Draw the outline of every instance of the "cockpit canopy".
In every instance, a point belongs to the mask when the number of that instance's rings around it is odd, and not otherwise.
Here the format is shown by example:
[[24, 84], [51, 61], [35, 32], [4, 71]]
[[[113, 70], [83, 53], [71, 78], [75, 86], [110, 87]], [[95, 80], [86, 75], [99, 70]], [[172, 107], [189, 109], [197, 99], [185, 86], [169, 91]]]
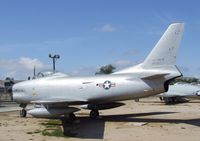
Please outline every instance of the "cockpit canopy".
[[32, 79], [36, 79], [48, 77], [65, 77], [69, 75], [56, 71], [57, 72], [49, 71], [42, 71], [44, 72], [40, 72]]

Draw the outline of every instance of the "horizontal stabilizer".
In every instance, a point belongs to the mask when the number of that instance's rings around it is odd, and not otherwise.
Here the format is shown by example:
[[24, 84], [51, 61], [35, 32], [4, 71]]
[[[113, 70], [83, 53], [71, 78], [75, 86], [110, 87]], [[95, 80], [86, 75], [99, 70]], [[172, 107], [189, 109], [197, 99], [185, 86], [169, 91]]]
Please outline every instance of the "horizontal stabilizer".
[[140, 79], [154, 79], [163, 77], [169, 74], [170, 73], [165, 73], [161, 74], [156, 74], [148, 76], [146, 76]]

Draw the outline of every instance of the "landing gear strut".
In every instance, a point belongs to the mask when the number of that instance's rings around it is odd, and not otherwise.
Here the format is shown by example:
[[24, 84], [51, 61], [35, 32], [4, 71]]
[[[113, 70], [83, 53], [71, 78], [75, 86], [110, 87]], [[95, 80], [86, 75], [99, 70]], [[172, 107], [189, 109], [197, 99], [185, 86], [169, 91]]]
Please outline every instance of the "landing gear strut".
[[72, 113], [64, 115], [64, 118], [60, 119], [62, 120], [62, 124], [65, 125], [66, 125], [70, 123], [77, 123], [78, 121], [78, 119], [74, 113]]
[[22, 102], [19, 106], [23, 108], [20, 112], [20, 117], [26, 117], [27, 113], [27, 111], [25, 109], [27, 105], [28, 104], [23, 104]]
[[22, 109], [20, 112], [20, 117], [26, 117], [27, 113], [25, 109]]
[[77, 118], [74, 113], [70, 113], [72, 114], [69, 114], [69, 121], [71, 121], [72, 122], [77, 120]]
[[90, 118], [95, 119], [97, 119], [99, 116], [99, 111], [97, 110], [91, 110], [90, 114]]

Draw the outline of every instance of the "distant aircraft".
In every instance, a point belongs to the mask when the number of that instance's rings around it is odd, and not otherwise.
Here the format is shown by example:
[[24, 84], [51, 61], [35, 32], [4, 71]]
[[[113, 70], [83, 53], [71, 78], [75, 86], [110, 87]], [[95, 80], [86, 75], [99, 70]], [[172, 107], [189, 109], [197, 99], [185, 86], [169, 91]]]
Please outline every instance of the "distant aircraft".
[[62, 75], [58, 75], [56, 74], [45, 77], [18, 83], [13, 86], [13, 99], [18, 102], [22, 108], [21, 114], [22, 118], [26, 116], [26, 112], [25, 108], [28, 103], [39, 105], [27, 112], [34, 117], [52, 118], [53, 117], [67, 117], [72, 120], [76, 118], [74, 113], [81, 109], [74, 107], [74, 105], [81, 105], [81, 107], [91, 110], [90, 117], [94, 119], [99, 116], [99, 110], [113, 108], [123, 105], [117, 101], [127, 100], [145, 97], [154, 95], [168, 91], [169, 83], [174, 79], [183, 75], [176, 66], [176, 57], [178, 48], [179, 48], [184, 28], [184, 23], [175, 23], [170, 25], [149, 55], [147, 57], [142, 63], [132, 67], [107, 75], [99, 75], [88, 77], [73, 77]]
[[182, 98], [193, 98], [197, 99], [200, 98], [200, 85], [194, 84], [179, 83], [175, 83], [177, 84], [171, 85], [170, 84], [169, 88], [168, 92], [167, 92], [157, 95], [158, 97], [167, 104], [177, 103], [184, 102], [187, 100]]

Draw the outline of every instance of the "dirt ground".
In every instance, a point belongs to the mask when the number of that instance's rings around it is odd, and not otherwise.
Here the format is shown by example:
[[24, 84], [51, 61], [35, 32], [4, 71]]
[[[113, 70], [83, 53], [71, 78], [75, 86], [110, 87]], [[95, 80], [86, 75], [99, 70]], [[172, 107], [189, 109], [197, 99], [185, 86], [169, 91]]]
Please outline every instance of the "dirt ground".
[[116, 141], [142, 141], [140, 140], [156, 141], [160, 140], [165, 141], [200, 141], [200, 100], [193, 100], [188, 103], [179, 104], [175, 105], [166, 105], [162, 103], [156, 98], [147, 98], [139, 100], [141, 102], [125, 101], [126, 105], [121, 107], [109, 110], [100, 111], [101, 117], [95, 120], [88, 118], [89, 111], [85, 110], [82, 110], [76, 114], [80, 121], [80, 123], [70, 124], [66, 127], [72, 134], [67, 137], [56, 137], [44, 136], [40, 133], [35, 132], [44, 128], [44, 125], [40, 125], [48, 119], [37, 119], [30, 116], [26, 118], [19, 118], [19, 111], [10, 112], [6, 112], [0, 113], [0, 141], [58, 141], [63, 141], [67, 140], [74, 141], [82, 140], [82, 139], [91, 141], [95, 140]]

